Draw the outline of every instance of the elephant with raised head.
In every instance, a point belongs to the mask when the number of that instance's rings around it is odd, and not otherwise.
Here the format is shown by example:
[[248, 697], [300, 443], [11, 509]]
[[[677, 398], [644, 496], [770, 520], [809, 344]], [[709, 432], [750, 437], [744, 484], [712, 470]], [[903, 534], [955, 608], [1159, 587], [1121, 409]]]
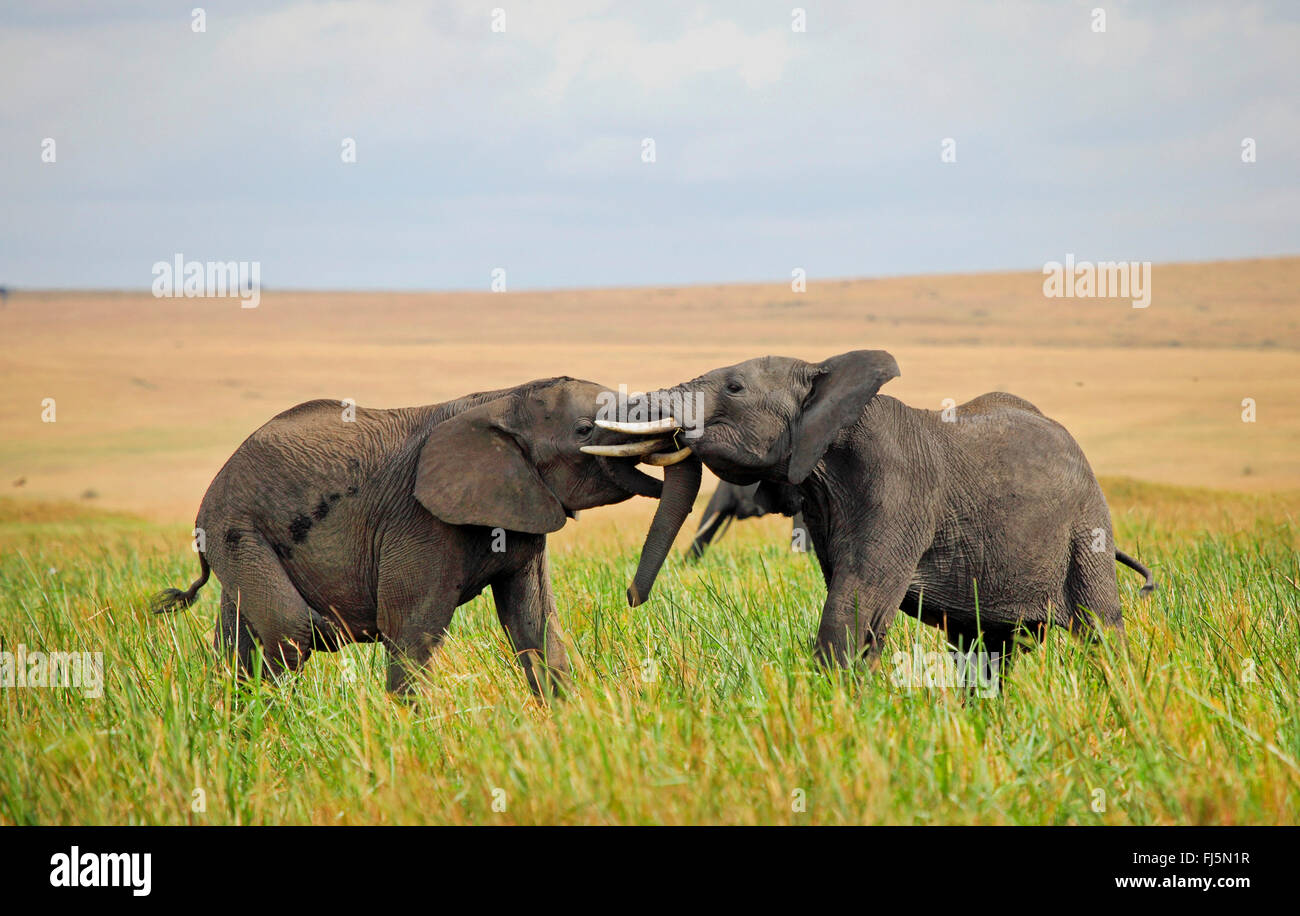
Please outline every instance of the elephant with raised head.
[[[862, 350], [841, 354], [819, 363], [769, 356], [718, 369], [675, 388], [646, 394], [649, 404], [672, 404], [690, 396], [704, 407], [690, 450], [722, 479], [743, 486], [757, 483], [777, 501], [799, 499], [828, 590], [816, 643], [821, 659], [838, 663], [877, 658], [888, 628], [898, 609], [940, 628], [958, 648], [973, 646], [980, 637], [989, 652], [1012, 648], [1021, 633], [1039, 638], [1048, 624], [1091, 635], [1103, 627], [1122, 632], [1123, 625], [1114, 564], [1116, 559], [1146, 576], [1143, 594], [1155, 587], [1149, 570], [1113, 546], [1108, 505], [1085, 456], [1065, 428], [1022, 399], [1006, 393], [988, 393], [957, 407], [953, 414], [913, 408], [877, 391], [900, 371], [887, 352]], [[606, 424], [612, 430], [635, 436], [637, 429]], [[638, 590], [628, 595], [635, 603], [647, 595]]]
[[687, 554], [693, 560], [700, 559], [711, 542], [724, 533], [733, 521], [762, 517], [773, 512], [793, 517], [791, 548], [796, 552], [804, 552], [807, 548], [808, 538], [802, 514], [797, 505], [783, 506], [773, 504], [769, 490], [760, 491], [758, 483], [743, 486], [720, 480], [704, 511], [702, 520]]
[[548, 572], [545, 534], [559, 529], [579, 510], [616, 503], [637, 495], [661, 497], [656, 524], [681, 527], [699, 486], [699, 460], [681, 461], [666, 470], [664, 484], [635, 468], [636, 459], [660, 447], [656, 441], [613, 444], [622, 438], [594, 425], [604, 388], [591, 382], [555, 377], [426, 407], [386, 410], [355, 408], [354, 416], [331, 400], [308, 401], [271, 419], [239, 447], [210, 484], [197, 515], [201, 576], [185, 591], [170, 588], [154, 598], [157, 612], [187, 608], [213, 571], [222, 587], [216, 646], [247, 673], [258, 640], [270, 675], [300, 667], [314, 650], [336, 651], [344, 643], [382, 641], [389, 651], [388, 689], [406, 690], [412, 671], [427, 662], [451, 622], [455, 609], [491, 585], [499, 618], [534, 690], [561, 687], [568, 668]]

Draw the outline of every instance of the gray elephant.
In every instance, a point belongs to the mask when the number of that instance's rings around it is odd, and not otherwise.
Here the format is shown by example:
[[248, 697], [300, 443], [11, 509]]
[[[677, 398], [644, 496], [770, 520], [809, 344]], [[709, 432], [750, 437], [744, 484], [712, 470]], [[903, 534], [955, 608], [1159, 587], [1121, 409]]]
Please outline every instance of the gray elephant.
[[591, 382], [555, 377], [426, 407], [388, 410], [357, 408], [352, 416], [335, 401], [309, 401], [275, 417], [243, 442], [213, 480], [197, 513], [201, 575], [186, 591], [168, 589], [154, 598], [154, 611], [172, 611], [190, 605], [212, 570], [223, 587], [215, 645], [247, 673], [258, 640], [270, 675], [300, 667], [314, 650], [332, 651], [349, 642], [382, 641], [389, 651], [388, 688], [406, 690], [412, 670], [426, 663], [447, 630], [456, 608], [491, 586], [499, 617], [535, 691], [562, 686], [568, 668], [548, 572], [545, 535], [560, 528], [579, 510], [621, 502], [635, 495], [662, 497], [656, 513], [660, 525], [681, 527], [699, 485], [699, 461], [683, 461], [666, 471], [663, 484], [634, 466], [656, 442], [610, 445], [620, 437], [594, 426], [604, 388]]
[[704, 511], [703, 519], [688, 551], [688, 556], [694, 560], [700, 559], [713, 539], [722, 535], [735, 519], [759, 518], [774, 512], [793, 517], [791, 545], [795, 553], [807, 550], [808, 537], [801, 511], [795, 506], [783, 507], [773, 504], [769, 498], [769, 490], [759, 494], [759, 483], [743, 486], [720, 480]]
[[[819, 363], [768, 356], [713, 371], [681, 386], [646, 394], [647, 410], [693, 398], [704, 407], [689, 447], [720, 478], [742, 486], [756, 483], [776, 502], [799, 500], [828, 589], [816, 643], [820, 658], [837, 663], [877, 658], [890, 623], [899, 609], [943, 630], [954, 645], [970, 648], [981, 637], [988, 652], [1008, 651], [1025, 632], [1039, 639], [1049, 624], [1090, 636], [1103, 627], [1123, 631], [1114, 561], [1118, 561], [1145, 575], [1144, 594], [1155, 588], [1150, 570], [1114, 547], [1108, 506], [1086, 458], [1067, 431], [1026, 401], [1006, 393], [988, 393], [960, 406], [951, 414], [913, 408], [876, 391], [900, 372], [893, 357], [883, 350], [843, 353]], [[635, 605], [649, 594], [645, 583], [634, 582], [628, 598]], [[636, 428], [605, 424], [611, 430], [635, 435]]]

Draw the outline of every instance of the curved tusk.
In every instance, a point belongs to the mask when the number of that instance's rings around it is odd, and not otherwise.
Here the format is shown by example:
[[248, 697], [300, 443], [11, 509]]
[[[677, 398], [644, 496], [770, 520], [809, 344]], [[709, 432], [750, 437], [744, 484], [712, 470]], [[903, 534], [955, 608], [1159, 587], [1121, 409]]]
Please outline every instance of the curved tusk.
[[655, 439], [609, 445], [597, 445], [581, 446], [580, 451], [587, 454], [609, 457], [635, 457], [657, 451], [673, 444], [671, 439]]
[[634, 422], [623, 422], [607, 420], [595, 420], [596, 426], [611, 431], [634, 435], [649, 435], [675, 431], [681, 428], [680, 424], [674, 419], [670, 417], [658, 420]]
[[642, 459], [642, 463], [663, 467], [677, 464], [692, 454], [692, 450], [689, 445], [677, 451], [669, 453], [661, 453], [651, 454]]

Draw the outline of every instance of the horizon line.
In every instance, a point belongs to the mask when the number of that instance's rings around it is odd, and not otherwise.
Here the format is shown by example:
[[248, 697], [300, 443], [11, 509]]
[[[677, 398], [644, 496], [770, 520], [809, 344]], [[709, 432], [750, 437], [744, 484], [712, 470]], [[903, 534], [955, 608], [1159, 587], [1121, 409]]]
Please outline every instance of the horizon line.
[[[589, 285], [530, 286], [498, 292], [478, 287], [386, 287], [272, 286], [258, 284], [261, 292], [350, 294], [354, 293], [405, 294], [409, 295], [468, 294], [499, 295], [634, 290], [787, 285], [790, 278], [779, 279]], [[925, 273], [871, 274], [806, 278], [807, 283], [844, 283], [936, 277], [986, 276], [1041, 273], [1048, 262], [1032, 268], [999, 268], [944, 270]], [[7, 294], [95, 293], [104, 294], [152, 294], [150, 284], [137, 287], [91, 286], [45, 287], [41, 286], [11, 286], [0, 282], [0, 289]], [[1189, 266], [1300, 259], [1300, 251], [1291, 253], [1152, 262], [1152, 267]], [[1132, 263], [1131, 259], [1110, 259], [1095, 261], [1076, 258], [1076, 264], [1109, 262]], [[1061, 257], [1073, 254], [1066, 251]]]

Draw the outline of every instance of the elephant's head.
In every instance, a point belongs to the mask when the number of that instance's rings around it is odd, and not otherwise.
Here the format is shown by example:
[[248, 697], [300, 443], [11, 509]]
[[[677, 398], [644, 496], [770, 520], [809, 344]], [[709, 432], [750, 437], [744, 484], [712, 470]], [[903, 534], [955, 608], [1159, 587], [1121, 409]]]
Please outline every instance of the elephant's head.
[[[670, 500], [663, 483], [635, 468], [639, 458], [660, 446], [644, 440], [629, 444], [626, 436], [597, 427], [595, 422], [608, 389], [594, 383], [565, 378], [532, 382], [465, 410], [433, 427], [420, 449], [414, 491], [416, 497], [433, 515], [449, 524], [486, 526], [537, 534], [556, 531], [579, 510], [616, 503], [640, 495]], [[669, 492], [677, 485], [669, 474]]]
[[[816, 363], [770, 355], [712, 371], [683, 385], [646, 394], [642, 412], [672, 418], [660, 421], [652, 432], [640, 424], [603, 424], [609, 429], [630, 436], [661, 435], [672, 430], [680, 444], [724, 480], [741, 486], [767, 480], [794, 485], [803, 483], [842, 430], [854, 424], [882, 385], [900, 374], [895, 359], [885, 351], [856, 350]], [[653, 530], [647, 541], [672, 543], [677, 531]], [[649, 591], [634, 584], [629, 597], [644, 599]]]

